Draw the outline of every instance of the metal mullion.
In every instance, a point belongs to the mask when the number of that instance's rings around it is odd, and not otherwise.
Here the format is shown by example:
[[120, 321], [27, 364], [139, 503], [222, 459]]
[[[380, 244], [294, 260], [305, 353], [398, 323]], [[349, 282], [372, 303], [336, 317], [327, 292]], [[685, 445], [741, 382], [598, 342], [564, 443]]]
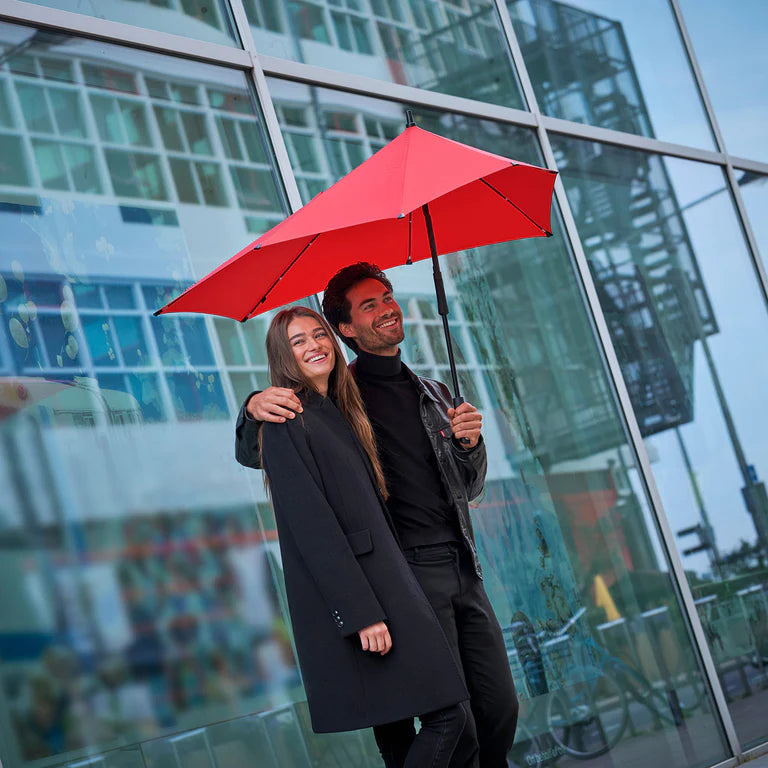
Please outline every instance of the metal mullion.
[[534, 88], [527, 69], [519, 42], [517, 38], [505, 0], [494, 0], [504, 36], [510, 51], [512, 60], [525, 98], [531, 111], [536, 118], [536, 124], [540, 124], [540, 112]]
[[724, 155], [726, 177], [742, 228], [764, 296], [768, 302], [768, 275], [753, 232], [734, 171], [733, 159], [728, 153], [726, 143], [718, 122], [716, 112], [709, 96], [705, 81], [678, 0], [669, 0], [676, 20], [701, 96], [710, 123], [717, 143]]
[[752, 171], [756, 173], [763, 174], [768, 176], [768, 162], [758, 161], [731, 155], [728, 155], [729, 162], [737, 169]]
[[[555, 194], [581, 283], [620, 410], [629, 431], [630, 443], [637, 459], [640, 477], [647, 491], [651, 505], [651, 512], [656, 521], [670, 568], [673, 582], [677, 587], [682, 604], [681, 608], [689, 624], [694, 640], [694, 652], [698, 652], [715, 701], [715, 705], [726, 736], [727, 745], [736, 757], [742, 754], [738, 737], [717, 671], [694, 601], [690, 587], [651, 467], [650, 462], [608, 328], [561, 177], [557, 177], [555, 185]], [[537, 134], [548, 168], [558, 170], [546, 127], [548, 120], [541, 117], [536, 98], [504, 0], [496, 0], [502, 22], [529, 105], [537, 120]]]
[[86, 125], [86, 141], [90, 141], [94, 156], [94, 160], [102, 190], [102, 196], [107, 196], [114, 191], [109, 169], [104, 151], [104, 147], [96, 117], [96, 111], [91, 97], [93, 94], [100, 95], [98, 91], [88, 86], [85, 81], [80, 60], [73, 60], [74, 85], [77, 87], [82, 99], [84, 120]]
[[765, 263], [761, 256], [757, 240], [754, 234], [735, 173], [733, 166], [729, 161], [725, 169], [728, 183], [731, 189], [732, 196], [749, 249], [753, 258], [753, 265], [762, 288], [764, 297], [768, 302], [768, 276]]
[[[236, 30], [250, 59], [249, 76], [254, 87], [264, 124], [274, 155], [278, 176], [283, 185], [290, 212], [294, 212], [301, 208], [303, 204], [275, 108], [264, 71], [261, 65], [245, 9], [241, 0], [228, 0]], [[312, 294], [307, 297], [310, 306], [318, 312], [322, 311], [318, 294]], [[348, 359], [346, 344], [341, 346], [343, 358]], [[247, 158], [246, 152], [243, 158]]]
[[531, 115], [526, 111], [462, 97], [450, 95], [386, 81], [281, 59], [259, 53], [258, 58], [262, 69], [266, 75], [326, 88], [354, 93], [373, 98], [377, 98], [479, 117], [528, 126], [535, 124]]
[[[32, 180], [32, 184], [28, 186], [32, 194], [39, 197], [43, 188], [41, 175], [38, 168], [31, 135], [27, 126], [20, 98], [16, 88], [16, 79], [9, 74], [3, 79], [7, 87], [6, 91], [12, 119], [12, 124], [10, 128], [4, 130], [4, 134], [19, 138], [22, 149], [22, 161], [24, 165], [24, 170], [28, 172], [28, 178]], [[14, 190], [17, 194], [19, 190]], [[10, 185], [2, 185], [6, 187]]]
[[727, 149], [717, 118], [704, 81], [703, 74], [699, 65], [687, 27], [678, 0], [669, 0], [675, 19], [694, 77], [717, 146], [721, 152], [726, 153]]
[[240, 37], [250, 60], [249, 75], [257, 96], [267, 134], [272, 146], [278, 173], [286, 195], [290, 213], [298, 210], [303, 204], [293, 171], [265, 74], [260, 61], [242, 0], [228, 0], [235, 23], [236, 30]]
[[725, 165], [728, 157], [722, 152], [697, 148], [686, 145], [682, 145], [636, 134], [631, 134], [606, 128], [568, 121], [558, 118], [542, 115], [541, 122], [548, 131], [565, 135], [572, 137], [605, 143], [665, 155], [712, 164]]
[[735, 768], [740, 765], [740, 761], [738, 757], [733, 757], [722, 762], [718, 763], [710, 768]]
[[[210, 110], [203, 106], [198, 111], [192, 107], [182, 108], [175, 105], [171, 108], [175, 111], [175, 117], [179, 133], [182, 139], [183, 149], [174, 155], [168, 155], [169, 159], [169, 166], [171, 169], [171, 177], [173, 173], [170, 161], [172, 159], [180, 160], [188, 164], [198, 205], [206, 205], [202, 185], [198, 173], [198, 169], [194, 158], [199, 157], [191, 150], [191, 146], [182, 117], [183, 113], [198, 115], [203, 115], [204, 121]], [[178, 203], [183, 204], [180, 199]]]
[[85, 37], [94, 38], [124, 46], [129, 46], [220, 65], [225, 65], [246, 70], [250, 65], [250, 56], [241, 49], [145, 28], [37, 5], [21, 0], [0, 0], [0, 19], [19, 24], [27, 24]]
[[[238, 207], [237, 191], [233, 181], [230, 164], [232, 160], [226, 152], [218, 126], [220, 121], [221, 125], [227, 117], [226, 113], [222, 113], [213, 108], [209, 104], [206, 109], [212, 125], [211, 140], [215, 150], [219, 150], [219, 155], [212, 155], [214, 161], [218, 160], [224, 192], [227, 198], [227, 208]], [[232, 120], [238, 143], [241, 147], [243, 158], [247, 158], [247, 153], [241, 130], [237, 124], [237, 120]]]
[[156, 376], [156, 382], [162, 405], [161, 413], [167, 423], [177, 423], [178, 419], [174, 406], [174, 402], [166, 376], [166, 366], [164, 365], [155, 333], [155, 328], [150, 320], [152, 316], [152, 308], [147, 306], [147, 301], [143, 288], [147, 283], [134, 282], [135, 289], [134, 298], [138, 298], [137, 308], [140, 314], [140, 320], [149, 359], [151, 364], [146, 368]]
[[[746, 761], [750, 761], [762, 756], [768, 754], [768, 743], [764, 743], [744, 752], [743, 756]], [[719, 766], [715, 766], [715, 768], [720, 768]]]
[[220, 379], [222, 389], [225, 399], [225, 403], [230, 413], [238, 413], [240, 404], [236, 402], [235, 394], [230, 377], [231, 370], [226, 361], [221, 343], [213, 317], [209, 315], [205, 317], [205, 325], [211, 345], [214, 357], [214, 361], [213, 366]]
[[[150, 94], [146, 81], [147, 76], [146, 72], [139, 72], [137, 80], [139, 91], [138, 97], [145, 99], [147, 126], [152, 143], [148, 147], [144, 146], [140, 150], [158, 157], [163, 180], [168, 190], [169, 199], [164, 201], [153, 201], [143, 200], [142, 205], [151, 202], [168, 205], [181, 205], [170, 162], [171, 158], [170, 151], [165, 142], [156, 108], [165, 108], [173, 111], [179, 124], [178, 110], [171, 101], [168, 107], [160, 100]], [[106, 150], [111, 148], [101, 140], [101, 145], [106, 162]], [[109, 173], [114, 198], [120, 197], [114, 192], [114, 184]], [[124, 151], [127, 147], [121, 147]], [[184, 133], [180, 129], [180, 134]], [[128, 149], [133, 149], [129, 145]]]

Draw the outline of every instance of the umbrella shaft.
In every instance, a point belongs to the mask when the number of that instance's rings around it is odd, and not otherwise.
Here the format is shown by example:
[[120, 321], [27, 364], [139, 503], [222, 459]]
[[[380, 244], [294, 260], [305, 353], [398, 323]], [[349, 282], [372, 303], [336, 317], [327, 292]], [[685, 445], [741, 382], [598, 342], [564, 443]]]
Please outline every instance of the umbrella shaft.
[[451, 339], [448, 321], [447, 314], [441, 314], [444, 332], [446, 338], [447, 348], [454, 392], [453, 403], [454, 409], [464, 402], [464, 398], [460, 394], [460, 390]]
[[454, 408], [465, 401], [461, 396], [448, 320], [449, 311], [443, 278], [437, 255], [437, 251], [431, 217], [427, 204], [423, 204], [422, 209], [425, 219], [433, 267], [433, 277], [437, 298], [438, 312], [441, 316], [448, 355], [454, 394], [453, 402]]

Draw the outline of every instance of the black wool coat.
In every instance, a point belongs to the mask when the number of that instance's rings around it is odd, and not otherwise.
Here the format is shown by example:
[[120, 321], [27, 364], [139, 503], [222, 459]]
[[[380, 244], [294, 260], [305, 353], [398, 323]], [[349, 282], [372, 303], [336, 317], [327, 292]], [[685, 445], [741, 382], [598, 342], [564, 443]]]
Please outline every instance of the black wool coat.
[[[268, 475], [278, 528], [290, 614], [313, 727], [317, 733], [351, 730], [414, 717], [470, 698], [436, 617], [411, 571], [398, 544], [386, 507], [375, 485], [371, 465], [363, 449], [332, 399], [313, 394], [303, 398], [304, 413], [283, 424], [264, 423], [262, 441], [262, 463]], [[387, 655], [362, 650], [357, 631], [382, 620], [386, 622], [394, 644]]]

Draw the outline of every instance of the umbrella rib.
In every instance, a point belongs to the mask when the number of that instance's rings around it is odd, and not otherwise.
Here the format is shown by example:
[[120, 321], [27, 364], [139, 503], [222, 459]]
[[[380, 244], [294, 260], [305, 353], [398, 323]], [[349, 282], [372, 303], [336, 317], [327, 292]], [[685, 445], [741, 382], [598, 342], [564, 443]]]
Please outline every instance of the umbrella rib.
[[479, 180], [516, 209], [520, 213], [544, 233], [548, 237], [552, 237], [552, 232], [546, 229], [539, 224], [530, 216], [501, 192], [483, 178], [479, 179]]
[[242, 323], [249, 319], [260, 305], [264, 302], [272, 291], [307, 250], [316, 240], [320, 233], [316, 233], [313, 237], [301, 250], [287, 266], [283, 271], [273, 282], [262, 297], [240, 321]]

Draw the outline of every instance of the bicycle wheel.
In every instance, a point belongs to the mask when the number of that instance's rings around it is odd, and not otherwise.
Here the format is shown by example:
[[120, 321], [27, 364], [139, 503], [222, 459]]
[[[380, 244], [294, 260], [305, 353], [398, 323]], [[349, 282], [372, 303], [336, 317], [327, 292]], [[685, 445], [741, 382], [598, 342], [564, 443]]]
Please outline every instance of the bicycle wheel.
[[566, 753], [578, 759], [586, 759], [606, 753], [617, 744], [624, 732], [628, 721], [628, 709], [625, 695], [618, 682], [595, 667], [580, 667], [568, 674], [566, 686], [549, 694], [546, 710], [547, 725], [556, 744]]
[[[533, 765], [538, 766], [548, 765], [552, 762], [545, 746], [542, 736], [534, 736], [524, 723], [518, 723], [514, 744], [507, 756], [507, 768], [528, 768]], [[552, 753], [551, 758], [557, 757]]]

